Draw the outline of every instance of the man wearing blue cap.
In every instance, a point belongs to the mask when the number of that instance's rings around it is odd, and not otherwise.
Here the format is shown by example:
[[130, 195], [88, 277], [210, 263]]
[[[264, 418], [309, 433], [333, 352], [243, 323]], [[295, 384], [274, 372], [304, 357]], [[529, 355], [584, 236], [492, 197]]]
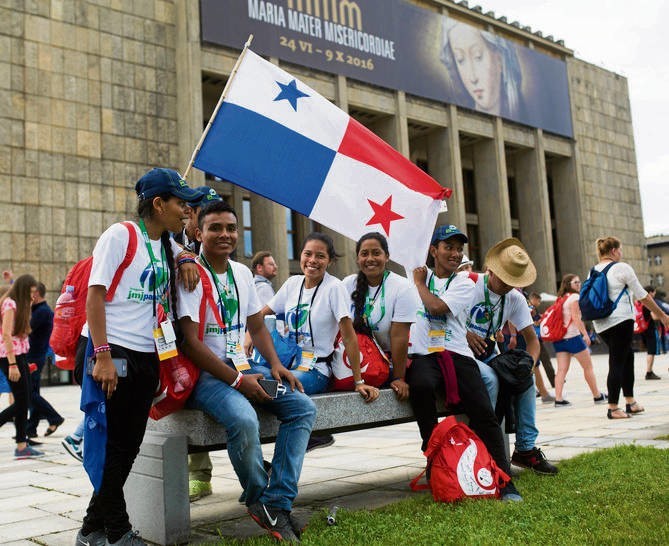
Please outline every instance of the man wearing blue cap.
[[[413, 279], [423, 306], [417, 313], [417, 320], [412, 326], [410, 335], [412, 364], [407, 371], [407, 381], [410, 386], [410, 399], [423, 441], [422, 448], [425, 452], [432, 431], [437, 423], [436, 403], [439, 395], [445, 391], [447, 404], [459, 403], [470, 420], [469, 425], [480, 438], [500, 469], [510, 476], [510, 464], [505, 451], [504, 437], [493, 408], [480, 372], [466, 338], [466, 321], [471, 303], [474, 281], [468, 272], [456, 273], [462, 261], [464, 244], [468, 242], [467, 238], [455, 225], [443, 225], [435, 230], [430, 244], [428, 262], [434, 262], [434, 270], [430, 271], [425, 265], [413, 270]], [[500, 491], [503, 500], [512, 501], [522, 500], [512, 481]], [[453, 387], [453, 374], [457, 385], [457, 393]]]

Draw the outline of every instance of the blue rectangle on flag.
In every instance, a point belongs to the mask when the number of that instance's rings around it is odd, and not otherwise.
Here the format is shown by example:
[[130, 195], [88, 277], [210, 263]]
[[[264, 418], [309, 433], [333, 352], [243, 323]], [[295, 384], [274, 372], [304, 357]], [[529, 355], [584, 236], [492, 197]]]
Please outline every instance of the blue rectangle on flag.
[[223, 103], [210, 129], [194, 162], [194, 167], [236, 184], [290, 208], [304, 215], [309, 216], [334, 159], [336, 152], [272, 120], [245, 108], [229, 103]]

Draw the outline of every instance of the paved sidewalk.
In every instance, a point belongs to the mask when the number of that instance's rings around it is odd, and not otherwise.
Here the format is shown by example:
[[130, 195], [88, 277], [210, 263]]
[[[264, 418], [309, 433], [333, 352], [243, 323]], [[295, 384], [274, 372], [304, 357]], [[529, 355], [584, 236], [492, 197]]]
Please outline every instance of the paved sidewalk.
[[[81, 466], [59, 445], [64, 436], [74, 430], [80, 417], [78, 409], [79, 391], [76, 386], [43, 388], [43, 394], [67, 419], [54, 435], [43, 439], [46, 456], [39, 460], [17, 461], [13, 459], [13, 426], [8, 424], [0, 429], [0, 543], [16, 545], [72, 545], [90, 496], [91, 487]], [[408, 482], [424, 467], [425, 461], [419, 450], [420, 442], [415, 422], [402, 425], [336, 435], [335, 446], [310, 453], [306, 456], [295, 511], [305, 516], [334, 504], [351, 509], [377, 507], [414, 494], [408, 488]], [[669, 420], [666, 412], [669, 399], [669, 356], [657, 357], [655, 368], [662, 381], [645, 381], [645, 354], [636, 353], [636, 396], [648, 411], [629, 420], [611, 421], [606, 419], [606, 406], [595, 406], [585, 383], [578, 363], [574, 361], [567, 378], [565, 397], [572, 402], [572, 407], [560, 408], [538, 403], [537, 418], [540, 435], [538, 443], [551, 460], [558, 461], [588, 451], [629, 443], [669, 448], [669, 441], [654, 440], [660, 435], [669, 435]], [[241, 490], [225, 452], [212, 453], [214, 464], [213, 495], [192, 504], [193, 542], [214, 541], [220, 536], [245, 536], [262, 534], [262, 530], [247, 516], [244, 507], [237, 502]], [[594, 360], [600, 388], [606, 390], [607, 355], [597, 355]], [[273, 445], [263, 446], [267, 457], [271, 458]], [[6, 407], [7, 395], [0, 396], [0, 407]], [[42, 434], [47, 424], [43, 422], [39, 430]]]

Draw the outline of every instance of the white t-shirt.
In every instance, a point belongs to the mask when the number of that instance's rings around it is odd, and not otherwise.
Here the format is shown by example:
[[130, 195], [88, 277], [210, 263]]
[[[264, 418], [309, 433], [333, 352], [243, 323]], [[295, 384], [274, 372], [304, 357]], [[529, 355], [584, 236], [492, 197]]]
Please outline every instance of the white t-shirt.
[[[213, 298], [219, 308], [219, 312], [229, 332], [220, 327], [210, 306], [206, 306], [204, 337], [203, 342], [220, 358], [224, 360], [227, 356], [226, 343], [228, 339], [242, 344], [246, 328], [247, 317], [260, 312], [262, 305], [258, 298], [251, 271], [244, 264], [229, 260], [228, 265], [234, 277], [234, 282], [230, 284], [227, 271], [216, 275], [218, 279], [218, 289], [214, 278], [208, 268], [204, 267], [211, 284]], [[200, 324], [200, 307], [203, 296], [203, 288], [201, 280], [193, 292], [189, 292], [179, 283], [178, 290], [179, 301], [178, 306], [179, 318], [187, 316], [195, 323]], [[221, 311], [221, 306], [225, 312], [225, 316]]]
[[468, 315], [474, 283], [469, 277], [469, 272], [462, 272], [454, 275], [449, 285], [448, 277], [440, 279], [433, 275], [432, 271], [428, 270], [427, 283], [430, 287], [430, 279], [432, 279], [431, 291], [446, 303], [450, 311], [444, 316], [431, 316], [421, 304], [417, 314], [416, 322], [412, 326], [410, 332], [410, 344], [409, 353], [422, 355], [429, 354], [430, 338], [430, 331], [445, 331], [445, 349], [466, 356], [473, 358], [473, 354], [466, 341], [465, 320]]
[[577, 293], [571, 293], [564, 302], [563, 307], [563, 322], [567, 327], [566, 333], [563, 339], [569, 339], [581, 335], [576, 324], [572, 319], [572, 314], [571, 309], [574, 302], [578, 306], [579, 294]]
[[475, 286], [468, 317], [466, 323], [466, 329], [484, 338], [493, 335], [509, 320], [519, 332], [529, 326], [533, 326], [531, 312], [526, 300], [520, 291], [513, 289], [503, 297], [495, 293], [488, 287], [490, 309], [486, 303], [484, 283], [485, 275], [479, 274]]
[[[633, 269], [629, 264], [622, 262], [616, 262], [609, 270], [607, 274], [608, 290], [609, 297], [612, 301], [616, 300], [626, 285], [627, 290], [620, 299], [615, 310], [607, 317], [593, 321], [593, 325], [597, 333], [604, 331], [626, 320], [634, 318], [633, 298], [640, 300], [647, 296], [646, 292], [639, 281]], [[610, 262], [601, 262], [594, 266], [597, 271], [602, 271]]]
[[[334, 351], [334, 342], [338, 333], [340, 320], [349, 316], [349, 296], [342, 282], [326, 272], [320, 286], [309, 289], [304, 288], [299, 303], [299, 321], [296, 311], [301, 287], [304, 281], [304, 275], [291, 276], [283, 285], [267, 305], [277, 315], [277, 319], [285, 320], [285, 330], [283, 334], [295, 339], [297, 326], [297, 343], [302, 347], [313, 352], [316, 358], [328, 357]], [[324, 362], [316, 362], [314, 368], [328, 377], [331, 372], [329, 366]]]
[[254, 275], [254, 282], [259, 299], [262, 304], [265, 305], [271, 300], [275, 293], [270, 281], [264, 277], [260, 275]]
[[[418, 308], [414, 291], [407, 279], [393, 272], [387, 271], [388, 274], [381, 286], [368, 287], [367, 302], [373, 307], [367, 321], [371, 327], [377, 341], [383, 350], [389, 352], [391, 348], [390, 341], [390, 330], [392, 322], [407, 323], [415, 322]], [[348, 276], [342, 281], [349, 295], [355, 291], [358, 274], [353, 274]], [[354, 317], [354, 306], [351, 301], [350, 310], [350, 317]]]
[[[107, 339], [111, 343], [142, 352], [153, 352], [155, 348], [153, 334], [155, 323], [153, 311], [153, 302], [168, 301], [168, 265], [161, 262], [161, 240], [150, 240], [150, 244], [157, 263], [152, 266], [150, 257], [141, 232], [138, 226], [134, 224], [137, 236], [137, 246], [134, 258], [123, 274], [111, 302], [105, 302]], [[108, 289], [118, 268], [125, 256], [129, 240], [128, 229], [119, 222], [109, 227], [99, 238], [93, 251], [93, 260], [88, 286], [101, 285]], [[180, 252], [180, 248], [171, 240], [174, 257]], [[154, 276], [158, 277], [158, 284], [154, 287]]]

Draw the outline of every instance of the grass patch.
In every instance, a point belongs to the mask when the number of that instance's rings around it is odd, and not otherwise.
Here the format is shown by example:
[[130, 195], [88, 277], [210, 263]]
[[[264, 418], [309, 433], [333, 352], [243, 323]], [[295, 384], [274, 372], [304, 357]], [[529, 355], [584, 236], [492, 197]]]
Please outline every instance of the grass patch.
[[669, 441], [669, 434], [665, 435], [662, 435], [655, 438], [653, 439], [658, 440]]
[[[387, 545], [534, 544], [568, 545], [585, 544], [669, 544], [669, 519], [666, 514], [669, 503], [669, 452], [651, 447], [621, 446], [578, 456], [559, 464], [560, 473], [556, 477], [541, 476], [525, 471], [515, 481], [524, 498], [524, 503], [503, 503], [489, 500], [475, 501], [469, 500], [454, 505], [434, 503], [429, 494], [414, 497], [374, 511], [338, 511], [336, 526], [327, 527], [324, 512], [315, 514], [301, 541], [306, 545]], [[222, 540], [219, 544], [265, 545], [275, 543], [268, 536], [244, 540]]]

